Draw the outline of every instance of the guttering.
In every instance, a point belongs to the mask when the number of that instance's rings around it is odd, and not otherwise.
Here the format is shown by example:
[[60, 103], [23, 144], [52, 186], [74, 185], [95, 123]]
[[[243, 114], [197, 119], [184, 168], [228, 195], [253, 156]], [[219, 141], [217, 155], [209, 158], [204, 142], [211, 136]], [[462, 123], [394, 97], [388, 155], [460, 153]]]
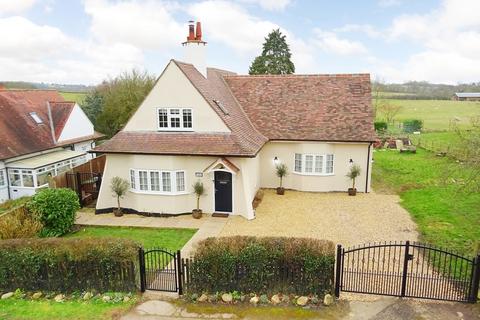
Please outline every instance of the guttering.
[[369, 178], [370, 160], [371, 149], [372, 143], [370, 143], [368, 147], [367, 164], [366, 174], [366, 178], [365, 193], [368, 193]]

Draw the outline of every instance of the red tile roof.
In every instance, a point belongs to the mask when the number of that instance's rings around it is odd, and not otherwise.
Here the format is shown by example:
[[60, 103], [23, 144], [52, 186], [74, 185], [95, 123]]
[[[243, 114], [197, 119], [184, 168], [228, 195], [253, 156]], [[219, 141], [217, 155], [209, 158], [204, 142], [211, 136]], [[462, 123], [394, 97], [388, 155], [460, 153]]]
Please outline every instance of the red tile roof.
[[366, 142], [374, 141], [373, 116], [371, 105], [370, 79], [368, 74], [330, 75], [292, 75], [240, 76], [225, 70], [208, 68], [206, 79], [193, 65], [172, 60], [180, 69], [217, 114], [231, 130], [231, 134], [211, 133], [131, 132], [121, 131], [109, 141], [96, 148], [96, 152], [166, 154], [210, 155], [221, 156], [255, 156], [265, 143], [269, 140], [343, 141]]
[[[49, 118], [48, 114], [47, 101], [51, 102], [52, 117], [56, 136], [58, 138], [74, 106], [74, 102], [65, 102], [62, 96], [56, 90], [0, 90], [0, 139], [2, 142], [0, 145], [0, 159], [4, 159], [57, 147], [52, 137]], [[37, 124], [30, 114], [31, 112], [35, 112], [43, 123]], [[80, 141], [88, 140], [87, 138]]]
[[368, 74], [344, 74], [342, 75], [304, 75], [228, 76], [224, 78], [237, 99], [255, 126], [260, 132], [271, 140], [346, 141], [373, 141], [375, 136], [371, 103], [371, 97], [370, 78]]

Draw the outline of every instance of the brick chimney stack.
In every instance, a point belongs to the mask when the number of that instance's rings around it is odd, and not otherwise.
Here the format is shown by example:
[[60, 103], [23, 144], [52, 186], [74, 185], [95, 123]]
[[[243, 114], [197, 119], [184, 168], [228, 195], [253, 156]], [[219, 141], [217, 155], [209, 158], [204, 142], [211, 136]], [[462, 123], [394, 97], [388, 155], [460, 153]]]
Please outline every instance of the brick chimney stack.
[[181, 44], [185, 47], [185, 53], [184, 62], [190, 63], [194, 65], [196, 69], [206, 77], [206, 42], [202, 40], [202, 33], [201, 22], [189, 21], [188, 29], [188, 33], [187, 40]]

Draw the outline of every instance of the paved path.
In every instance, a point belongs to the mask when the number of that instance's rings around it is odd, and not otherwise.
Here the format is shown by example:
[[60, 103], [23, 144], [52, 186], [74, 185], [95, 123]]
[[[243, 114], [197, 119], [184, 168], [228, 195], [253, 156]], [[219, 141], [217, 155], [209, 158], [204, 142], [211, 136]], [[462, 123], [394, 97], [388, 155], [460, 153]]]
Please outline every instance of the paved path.
[[321, 308], [317, 310], [303, 310], [299, 308], [289, 307], [278, 308], [262, 307], [214, 305], [208, 304], [195, 304], [195, 305], [156, 300], [145, 301], [119, 319], [123, 320], [140, 320], [209, 319], [249, 319], [253, 320], [268, 319], [285, 320], [289, 319], [358, 320], [408, 320], [412, 319], [425, 320], [480, 320], [480, 306], [476, 305], [456, 303], [425, 301], [387, 297], [378, 297], [370, 301], [341, 301], [334, 306]]
[[192, 252], [196, 243], [208, 237], [213, 237], [218, 235], [230, 218], [216, 218], [206, 214], [200, 219], [194, 219], [189, 215], [174, 217], [163, 218], [157, 217], [146, 217], [138, 215], [128, 214], [121, 217], [116, 217], [112, 214], [95, 214], [91, 211], [81, 211], [77, 213], [76, 224], [86, 225], [109, 226], [122, 226], [141, 227], [164, 228], [184, 228], [199, 229], [194, 235], [185, 245], [182, 249], [182, 255], [187, 258]]

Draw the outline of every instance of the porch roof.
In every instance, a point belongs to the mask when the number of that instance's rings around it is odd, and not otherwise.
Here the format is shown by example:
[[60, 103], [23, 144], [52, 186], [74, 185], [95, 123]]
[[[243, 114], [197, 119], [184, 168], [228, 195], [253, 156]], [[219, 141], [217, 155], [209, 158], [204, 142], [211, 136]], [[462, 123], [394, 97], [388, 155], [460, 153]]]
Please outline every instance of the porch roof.
[[78, 151], [64, 150], [57, 151], [51, 152], [43, 154], [28, 158], [15, 161], [7, 164], [7, 167], [12, 168], [20, 168], [33, 169], [41, 167], [58, 162], [74, 158], [85, 154], [85, 152]]

